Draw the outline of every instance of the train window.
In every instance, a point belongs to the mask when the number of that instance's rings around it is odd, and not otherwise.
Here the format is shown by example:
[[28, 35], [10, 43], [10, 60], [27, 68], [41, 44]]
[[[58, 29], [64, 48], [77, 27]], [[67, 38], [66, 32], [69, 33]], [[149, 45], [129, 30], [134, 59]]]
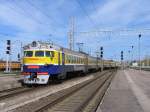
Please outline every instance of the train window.
[[68, 63], [70, 63], [70, 56], [68, 54]]
[[68, 57], [69, 56], [65, 55], [65, 62], [68, 63]]
[[70, 63], [69, 55], [67, 55], [67, 62]]
[[44, 57], [44, 51], [36, 51], [35, 54], [36, 57]]
[[54, 51], [46, 51], [46, 57], [54, 57]]
[[73, 63], [73, 57], [71, 56], [70, 55], [71, 63]]
[[27, 57], [32, 57], [33, 55], [33, 51], [24, 51], [24, 56]]
[[67, 63], [69, 63], [69, 55], [67, 55]]
[[74, 55], [74, 63], [76, 63], [76, 57]]
[[74, 63], [76, 63], [76, 57], [74, 55]]
[[74, 62], [74, 56], [70, 56], [73, 57], [71, 59], [73, 64]]

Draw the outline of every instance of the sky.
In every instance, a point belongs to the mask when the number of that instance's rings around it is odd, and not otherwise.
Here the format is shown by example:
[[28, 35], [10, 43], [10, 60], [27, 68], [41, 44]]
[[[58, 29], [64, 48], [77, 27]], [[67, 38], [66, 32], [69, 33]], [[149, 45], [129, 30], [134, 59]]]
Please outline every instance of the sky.
[[[124, 60], [138, 59], [138, 45], [139, 41], [138, 34], [143, 34], [140, 40], [141, 46], [141, 57], [143, 58], [148, 55], [150, 55], [150, 43], [149, 45], [150, 40], [149, 36], [150, 26], [149, 28], [150, 22], [150, 0], [0, 0], [0, 58], [5, 60], [6, 54], [5, 55], [6, 47], [6, 40], [10, 39], [12, 43], [12, 59], [17, 61], [17, 54], [20, 53], [20, 41], [25, 45], [35, 40], [50, 41], [64, 47], [68, 47], [68, 33], [71, 27], [70, 22], [72, 17], [74, 20], [74, 30], [75, 50], [78, 50], [76, 43], [84, 43], [83, 48], [84, 51], [89, 53], [95, 57], [97, 51], [99, 51], [101, 45], [104, 49], [104, 58], [109, 59], [120, 60], [120, 52], [124, 51]], [[134, 46], [132, 50], [131, 46]]]

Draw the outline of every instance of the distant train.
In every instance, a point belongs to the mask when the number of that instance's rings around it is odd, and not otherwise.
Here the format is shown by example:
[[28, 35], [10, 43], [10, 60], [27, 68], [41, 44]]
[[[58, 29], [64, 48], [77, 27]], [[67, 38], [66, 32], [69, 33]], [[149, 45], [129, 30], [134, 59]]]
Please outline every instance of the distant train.
[[24, 84], [45, 84], [49, 83], [50, 80], [59, 80], [64, 79], [66, 78], [68, 73], [77, 72], [86, 73], [90, 71], [97, 70], [98, 70], [101, 68], [102, 62], [104, 68], [115, 68], [117, 67], [117, 63], [113, 61], [105, 60], [102, 61], [98, 58], [87, 55], [89, 54], [74, 51], [55, 45], [38, 41], [35, 41], [25, 46], [24, 47], [23, 67], [23, 70], [22, 74], [24, 75]]
[[[12, 61], [10, 65], [9, 65], [12, 71], [13, 70], [20, 70], [21, 69], [21, 65], [20, 62], [16, 61]], [[6, 68], [6, 61], [0, 61], [0, 71], [4, 71]]]

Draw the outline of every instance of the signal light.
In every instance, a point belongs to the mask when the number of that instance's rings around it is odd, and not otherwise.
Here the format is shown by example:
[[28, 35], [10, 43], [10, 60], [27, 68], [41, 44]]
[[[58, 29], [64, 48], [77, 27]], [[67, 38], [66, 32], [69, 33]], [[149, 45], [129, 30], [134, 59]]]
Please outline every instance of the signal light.
[[20, 54], [17, 55], [18, 59], [20, 59]]
[[101, 47], [100, 49], [102, 52], [103, 48], [103, 47]]
[[103, 55], [100, 55], [101, 58], [103, 58]]
[[6, 51], [6, 54], [10, 54], [10, 51]]
[[7, 50], [10, 50], [10, 46], [7, 46]]
[[11, 41], [9, 40], [7, 40], [7, 45], [10, 45], [11, 43]]

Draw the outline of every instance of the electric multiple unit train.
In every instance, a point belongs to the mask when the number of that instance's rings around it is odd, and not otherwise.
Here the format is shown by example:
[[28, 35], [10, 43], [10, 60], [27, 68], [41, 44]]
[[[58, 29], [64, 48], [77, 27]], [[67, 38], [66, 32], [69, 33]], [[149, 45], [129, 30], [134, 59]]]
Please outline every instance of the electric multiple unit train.
[[102, 63], [104, 68], [113, 68], [117, 67], [117, 66], [116, 62], [112, 61], [104, 60], [103, 61], [98, 58], [87, 55], [89, 54], [74, 51], [55, 45], [49, 43], [37, 41], [32, 42], [32, 43], [25, 46], [24, 47], [23, 67], [23, 71], [22, 73], [24, 76], [24, 84], [48, 84], [51, 78], [52, 79], [59, 79], [57, 80], [65, 79], [68, 73], [73, 72], [78, 72], [87, 73], [87, 72], [92, 70], [96, 70], [100, 69], [102, 66]]

